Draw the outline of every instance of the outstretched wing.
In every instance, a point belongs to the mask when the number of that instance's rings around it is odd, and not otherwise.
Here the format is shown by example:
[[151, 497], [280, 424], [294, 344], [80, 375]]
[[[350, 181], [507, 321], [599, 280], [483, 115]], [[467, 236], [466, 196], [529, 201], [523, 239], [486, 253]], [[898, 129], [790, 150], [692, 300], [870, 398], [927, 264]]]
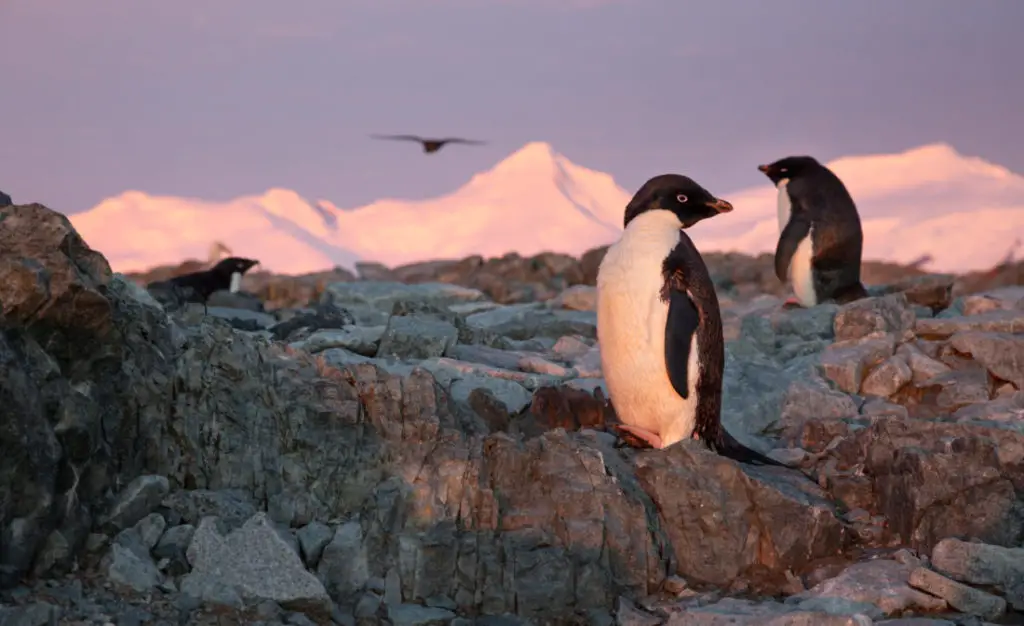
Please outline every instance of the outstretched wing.
[[775, 253], [774, 262], [776, 276], [783, 282], [788, 281], [788, 270], [793, 257], [800, 243], [810, 233], [810, 222], [803, 215], [792, 213], [788, 222], [780, 234]]
[[438, 140], [438, 142], [443, 143], [453, 143], [475, 145], [484, 145], [486, 142], [479, 140], [475, 140], [459, 138], [446, 138]]
[[414, 141], [418, 142], [422, 142], [425, 140], [415, 135], [390, 135], [372, 134], [369, 136], [376, 139], [399, 140]]

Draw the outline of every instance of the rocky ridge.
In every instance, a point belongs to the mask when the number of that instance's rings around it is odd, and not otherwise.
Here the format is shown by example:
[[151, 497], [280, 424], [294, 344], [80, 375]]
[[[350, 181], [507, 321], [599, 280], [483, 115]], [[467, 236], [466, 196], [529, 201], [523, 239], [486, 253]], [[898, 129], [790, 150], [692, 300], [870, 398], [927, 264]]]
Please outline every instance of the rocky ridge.
[[1010, 267], [985, 276], [985, 289], [970, 291], [980, 278], [925, 275], [915, 269], [872, 287], [873, 297], [846, 305], [786, 311], [757, 258], [708, 255], [720, 289], [728, 338], [723, 422], [735, 436], [791, 465], [791, 469], [744, 466], [687, 441], [662, 451], [625, 449], [606, 428], [616, 420], [601, 381], [591, 280], [602, 251], [584, 257], [421, 263], [418, 270], [362, 267], [363, 279], [324, 280], [303, 295], [292, 289], [273, 306], [254, 291], [216, 294], [205, 317], [201, 306], [165, 307], [82, 242], [66, 218], [40, 205], [0, 207], [0, 623], [307, 624], [953, 624], [1012, 623], [1024, 608], [1024, 291]]

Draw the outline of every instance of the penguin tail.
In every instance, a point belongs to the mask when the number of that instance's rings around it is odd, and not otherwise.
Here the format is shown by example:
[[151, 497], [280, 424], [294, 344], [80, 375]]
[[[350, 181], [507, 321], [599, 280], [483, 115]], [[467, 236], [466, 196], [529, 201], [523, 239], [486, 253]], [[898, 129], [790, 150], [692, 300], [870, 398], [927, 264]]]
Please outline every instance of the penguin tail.
[[715, 451], [722, 456], [744, 463], [754, 465], [768, 465], [782, 467], [790, 467], [744, 445], [736, 439], [722, 426], [720, 433], [720, 439]]

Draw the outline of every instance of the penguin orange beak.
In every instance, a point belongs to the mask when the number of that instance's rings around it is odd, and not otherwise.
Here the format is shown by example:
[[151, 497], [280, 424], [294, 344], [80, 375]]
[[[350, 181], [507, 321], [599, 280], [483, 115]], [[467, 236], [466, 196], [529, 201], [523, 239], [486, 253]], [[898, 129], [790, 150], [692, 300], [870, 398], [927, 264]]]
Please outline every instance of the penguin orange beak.
[[771, 169], [769, 165], [759, 165], [758, 168], [762, 173], [768, 173], [770, 169]]
[[725, 213], [729, 212], [733, 210], [733, 206], [728, 202], [724, 200], [716, 198], [714, 201], [707, 203], [707, 207], [708, 206], [713, 209], [719, 213]]

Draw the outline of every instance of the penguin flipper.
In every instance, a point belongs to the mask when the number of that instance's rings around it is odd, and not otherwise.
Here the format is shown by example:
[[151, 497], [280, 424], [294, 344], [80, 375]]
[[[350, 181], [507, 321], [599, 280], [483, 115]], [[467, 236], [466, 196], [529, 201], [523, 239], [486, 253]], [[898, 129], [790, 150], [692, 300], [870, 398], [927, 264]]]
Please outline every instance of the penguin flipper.
[[674, 288], [669, 288], [668, 314], [665, 331], [665, 352], [666, 368], [673, 387], [680, 396], [685, 399], [689, 397], [689, 376], [688, 367], [692, 340], [700, 324], [699, 310], [687, 292]]
[[781, 233], [777, 245], [774, 258], [775, 274], [783, 283], [788, 282], [788, 270], [793, 257], [799, 245], [810, 232], [810, 223], [804, 218], [797, 215], [791, 215], [790, 219]]

